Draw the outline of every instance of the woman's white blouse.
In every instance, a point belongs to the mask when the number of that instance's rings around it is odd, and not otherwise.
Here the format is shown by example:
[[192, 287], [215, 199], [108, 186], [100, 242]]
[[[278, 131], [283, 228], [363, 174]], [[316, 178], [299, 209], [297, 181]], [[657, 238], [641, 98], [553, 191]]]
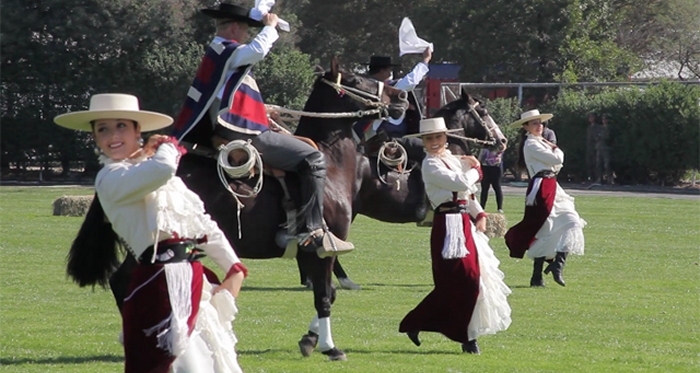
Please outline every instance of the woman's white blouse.
[[[173, 237], [172, 233], [177, 233], [180, 237], [196, 239], [206, 236], [218, 239], [224, 239], [219, 227], [204, 211], [204, 206], [199, 196], [187, 188], [180, 178], [175, 175], [180, 154], [172, 143], [162, 143], [151, 158], [142, 157], [137, 159], [118, 161], [102, 158], [104, 166], [97, 175], [95, 187], [105, 214], [111, 223], [113, 229], [125, 242], [135, 255], [139, 256], [150, 246], [159, 241]], [[225, 270], [241, 260], [232, 250], [223, 248], [219, 245], [204, 245], [206, 253]]]
[[[434, 155], [428, 154], [422, 163], [422, 175], [427, 195], [433, 208], [435, 208], [445, 202], [452, 201], [453, 197], [453, 192], [457, 192], [457, 198], [463, 200], [468, 200], [469, 195], [475, 193], [477, 189], [475, 184], [479, 181], [479, 174], [477, 170], [471, 168], [456, 157], [452, 155], [450, 151], [446, 149], [441, 155]], [[484, 211], [478, 203], [475, 204], [469, 203], [470, 214], [474, 215]]]
[[564, 153], [558, 148], [553, 149], [542, 141], [545, 140], [540, 136], [528, 134], [523, 147], [523, 155], [530, 178], [540, 171], [548, 171], [559, 172], [563, 165], [564, 159]]

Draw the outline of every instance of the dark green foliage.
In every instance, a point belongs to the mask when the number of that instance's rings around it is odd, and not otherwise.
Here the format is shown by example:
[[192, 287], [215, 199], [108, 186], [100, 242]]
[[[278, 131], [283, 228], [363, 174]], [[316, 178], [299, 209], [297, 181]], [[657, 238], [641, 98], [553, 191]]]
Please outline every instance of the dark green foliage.
[[547, 110], [555, 114], [551, 127], [556, 130], [560, 145], [566, 154], [564, 177], [575, 180], [582, 180], [585, 172], [587, 114], [591, 111], [608, 114], [612, 141], [612, 162], [618, 181], [627, 184], [649, 183], [666, 184], [677, 184], [687, 170], [700, 168], [700, 97], [700, 86], [664, 83], [646, 87], [628, 87], [610, 90], [590, 97], [584, 92], [565, 91]]

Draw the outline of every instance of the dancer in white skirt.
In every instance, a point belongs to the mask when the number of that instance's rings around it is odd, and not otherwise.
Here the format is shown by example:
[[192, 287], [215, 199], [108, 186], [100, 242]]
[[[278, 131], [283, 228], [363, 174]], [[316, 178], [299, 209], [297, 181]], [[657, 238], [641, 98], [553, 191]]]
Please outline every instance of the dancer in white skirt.
[[[136, 96], [121, 94], [100, 94], [92, 96], [89, 110], [63, 114], [54, 119], [57, 124], [71, 129], [91, 132], [101, 153], [100, 160], [103, 165], [96, 178], [94, 200], [69, 254], [68, 273], [79, 285], [106, 285], [109, 276], [118, 263], [117, 246], [125, 246], [138, 262], [130, 276], [129, 286], [121, 310], [126, 373], [240, 373], [235, 350], [236, 338], [230, 325], [237, 311], [235, 301], [246, 273], [246, 269], [219, 227], [204, 211], [203, 202], [175, 174], [180, 157], [185, 151], [174, 138], [153, 134], [143, 146], [140, 132], [153, 131], [169, 125], [174, 121], [167, 115], [140, 110]], [[227, 274], [222, 282], [199, 261], [203, 254], [207, 255]]]
[[421, 345], [418, 336], [421, 331], [439, 332], [452, 340], [461, 343], [463, 352], [475, 354], [481, 353], [477, 343], [477, 337], [507, 329], [511, 322], [511, 310], [506, 298], [511, 292], [503, 281], [504, 275], [498, 268], [499, 263], [488, 243], [488, 239], [483, 233], [486, 229], [486, 215], [474, 196], [476, 185], [481, 176], [480, 164], [474, 156], [455, 156], [446, 148], [447, 132], [443, 118], [433, 118], [420, 121], [420, 133], [414, 136], [421, 136], [427, 155], [422, 164], [422, 172], [427, 194], [435, 212], [430, 241], [434, 288], [401, 322], [399, 331], [406, 333], [414, 344]]
[[586, 223], [575, 210], [574, 198], [568, 195], [556, 181], [557, 174], [563, 165], [564, 154], [558, 146], [543, 138], [543, 122], [552, 118], [553, 114], [540, 114], [538, 110], [531, 110], [522, 114], [521, 119], [509, 125], [514, 127], [523, 126], [520, 140], [518, 165], [523, 169], [527, 169], [530, 179], [527, 191], [525, 213], [522, 221], [509, 229], [505, 236], [506, 243], [510, 251], [510, 257], [522, 258], [527, 250], [527, 256], [534, 260], [533, 271], [530, 283], [531, 287], [543, 287], [542, 269], [545, 261], [550, 262], [544, 273], [552, 273], [555, 282], [565, 287], [565, 283], [562, 274], [568, 254], [584, 255], [584, 236], [582, 231]]

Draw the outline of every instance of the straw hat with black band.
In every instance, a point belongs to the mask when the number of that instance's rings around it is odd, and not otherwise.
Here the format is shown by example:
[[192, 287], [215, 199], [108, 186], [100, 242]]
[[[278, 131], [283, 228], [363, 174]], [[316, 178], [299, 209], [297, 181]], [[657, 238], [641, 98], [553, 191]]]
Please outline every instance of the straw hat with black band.
[[540, 119], [542, 123], [543, 123], [553, 118], [553, 114], [544, 113], [546, 114], [540, 114], [539, 110], [535, 109], [522, 113], [520, 119], [510, 124], [509, 123], [509, 127], [518, 128], [522, 125], [529, 121], [533, 120]]
[[405, 135], [404, 138], [408, 138], [421, 137], [425, 135], [441, 133], [450, 133], [455, 132], [462, 131], [462, 129], [447, 129], [445, 124], [444, 119], [445, 118], [439, 117], [424, 119], [420, 121], [420, 128], [418, 133]]
[[167, 115], [149, 111], [140, 110], [137, 96], [125, 94], [108, 93], [104, 94], [96, 94], [91, 97], [89, 109], [85, 111], [80, 111], [63, 114], [55, 117], [54, 122], [62, 127], [77, 130], [93, 132], [92, 122], [101, 119], [125, 119], [137, 122], [140, 126], [142, 132], [154, 131], [168, 126], [173, 123], [173, 118]]

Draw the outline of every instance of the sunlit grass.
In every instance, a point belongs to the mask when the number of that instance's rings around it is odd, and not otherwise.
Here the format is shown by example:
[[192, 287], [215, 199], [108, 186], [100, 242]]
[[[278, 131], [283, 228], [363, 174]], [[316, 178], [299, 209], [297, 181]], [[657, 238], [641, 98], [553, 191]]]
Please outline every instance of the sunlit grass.
[[[578, 212], [586, 219], [586, 256], [570, 258], [565, 271], [567, 288], [558, 287], [548, 276], [546, 289], [529, 289], [531, 261], [510, 259], [502, 238], [491, 241], [513, 293], [509, 298], [513, 311], [513, 323], [507, 331], [478, 340], [484, 354], [476, 356], [462, 354], [458, 345], [435, 333], [422, 333], [423, 346], [417, 348], [397, 330], [400, 319], [432, 289], [428, 248], [428, 228], [419, 228], [412, 224], [384, 224], [360, 216], [353, 226], [350, 237], [358, 250], [341, 258], [352, 279], [364, 287], [361, 291], [339, 290], [332, 316], [334, 341], [348, 354], [349, 362], [328, 363], [321, 353], [302, 359], [296, 344], [314, 314], [312, 293], [301, 288], [295, 262], [287, 260], [245, 261], [251, 271], [238, 300], [240, 312], [234, 324], [239, 340], [239, 360], [245, 372], [700, 372], [700, 200], [597, 197], [577, 197]], [[78, 288], [65, 277], [65, 254], [83, 218], [52, 217], [51, 201], [65, 194], [91, 194], [91, 189], [1, 187], [0, 192], [0, 346], [0, 372], [118, 372], [123, 370], [123, 354], [117, 339], [121, 322], [110, 292]], [[504, 208], [511, 225], [521, 218], [523, 196], [506, 196]]]

